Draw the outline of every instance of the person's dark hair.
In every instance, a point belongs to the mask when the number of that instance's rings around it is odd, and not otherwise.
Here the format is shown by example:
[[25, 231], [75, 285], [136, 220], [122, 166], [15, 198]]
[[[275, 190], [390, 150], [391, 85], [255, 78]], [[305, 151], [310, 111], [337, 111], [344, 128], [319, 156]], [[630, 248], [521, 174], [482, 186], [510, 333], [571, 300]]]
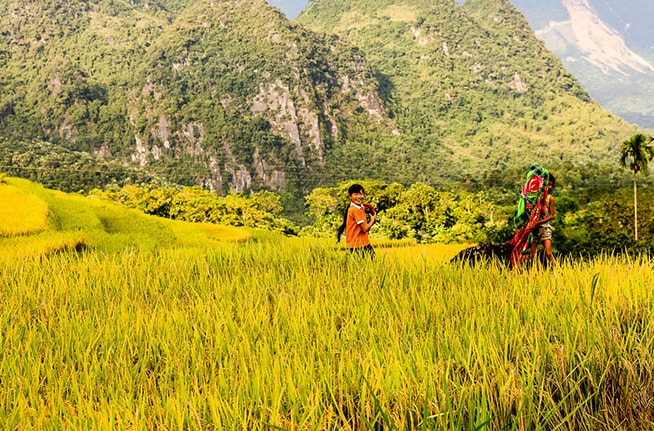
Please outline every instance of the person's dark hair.
[[549, 173], [549, 182], [551, 182], [552, 186], [553, 189], [555, 185], [555, 178], [553, 174]]
[[[343, 223], [338, 229], [336, 234], [337, 238], [337, 242], [340, 242], [341, 237], [346, 228], [347, 218], [349, 207], [349, 202], [345, 207], [343, 218]], [[348, 189], [348, 197], [355, 193], [360, 192], [365, 194], [363, 186], [359, 184], [352, 184]]]

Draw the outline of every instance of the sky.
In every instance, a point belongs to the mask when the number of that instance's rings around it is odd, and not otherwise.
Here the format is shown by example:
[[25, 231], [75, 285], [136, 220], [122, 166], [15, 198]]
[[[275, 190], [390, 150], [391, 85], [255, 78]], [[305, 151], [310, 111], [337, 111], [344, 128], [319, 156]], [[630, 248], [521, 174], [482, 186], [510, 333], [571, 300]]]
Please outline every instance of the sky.
[[310, 0], [267, 0], [269, 4], [278, 8], [291, 20], [295, 19], [304, 8], [309, 4]]

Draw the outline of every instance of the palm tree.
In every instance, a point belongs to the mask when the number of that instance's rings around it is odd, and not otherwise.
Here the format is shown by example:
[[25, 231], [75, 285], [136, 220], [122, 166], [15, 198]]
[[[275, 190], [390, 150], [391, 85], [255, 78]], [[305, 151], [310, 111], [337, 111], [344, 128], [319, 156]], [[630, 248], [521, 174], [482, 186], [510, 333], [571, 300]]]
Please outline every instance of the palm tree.
[[[637, 195], [636, 176], [639, 172], [648, 173], [648, 165], [654, 156], [654, 149], [651, 144], [652, 138], [639, 133], [622, 142], [620, 164], [624, 168], [630, 169], [634, 174], [634, 216], [635, 240], [638, 241], [637, 204]], [[628, 160], [631, 163], [627, 164]]]

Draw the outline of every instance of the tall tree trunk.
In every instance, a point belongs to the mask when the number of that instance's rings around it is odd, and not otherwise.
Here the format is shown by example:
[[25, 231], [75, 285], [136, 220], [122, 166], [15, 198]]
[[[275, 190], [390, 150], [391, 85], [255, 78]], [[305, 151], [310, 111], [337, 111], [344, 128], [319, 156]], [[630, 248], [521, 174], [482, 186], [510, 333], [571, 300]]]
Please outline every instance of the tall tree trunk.
[[637, 194], [636, 177], [636, 173], [634, 173], [634, 218], [635, 238], [636, 243], [638, 240], [638, 230], [637, 209]]

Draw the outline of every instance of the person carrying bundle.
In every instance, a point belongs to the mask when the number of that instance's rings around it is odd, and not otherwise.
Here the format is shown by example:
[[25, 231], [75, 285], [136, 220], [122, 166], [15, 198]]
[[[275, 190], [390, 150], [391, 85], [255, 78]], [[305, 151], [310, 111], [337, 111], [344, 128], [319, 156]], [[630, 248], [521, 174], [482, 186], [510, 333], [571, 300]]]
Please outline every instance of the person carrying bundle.
[[514, 268], [535, 257], [539, 242], [543, 243], [546, 255], [551, 265], [555, 266], [556, 262], [552, 253], [552, 230], [549, 222], [555, 217], [554, 198], [552, 194], [552, 189], [555, 183], [554, 176], [546, 169], [538, 165], [532, 165], [529, 169], [517, 206], [514, 218], [514, 225], [517, 229], [513, 238], [509, 243], [512, 247], [510, 258], [511, 266]]
[[363, 255], [367, 254], [372, 258], [375, 254], [374, 249], [370, 243], [368, 233], [376, 221], [376, 212], [372, 205], [364, 203], [365, 193], [363, 186], [359, 184], [354, 184], [349, 187], [348, 192], [350, 203], [345, 210], [343, 224], [337, 229], [337, 242], [339, 242], [343, 233], [346, 232], [346, 243], [350, 251]]

